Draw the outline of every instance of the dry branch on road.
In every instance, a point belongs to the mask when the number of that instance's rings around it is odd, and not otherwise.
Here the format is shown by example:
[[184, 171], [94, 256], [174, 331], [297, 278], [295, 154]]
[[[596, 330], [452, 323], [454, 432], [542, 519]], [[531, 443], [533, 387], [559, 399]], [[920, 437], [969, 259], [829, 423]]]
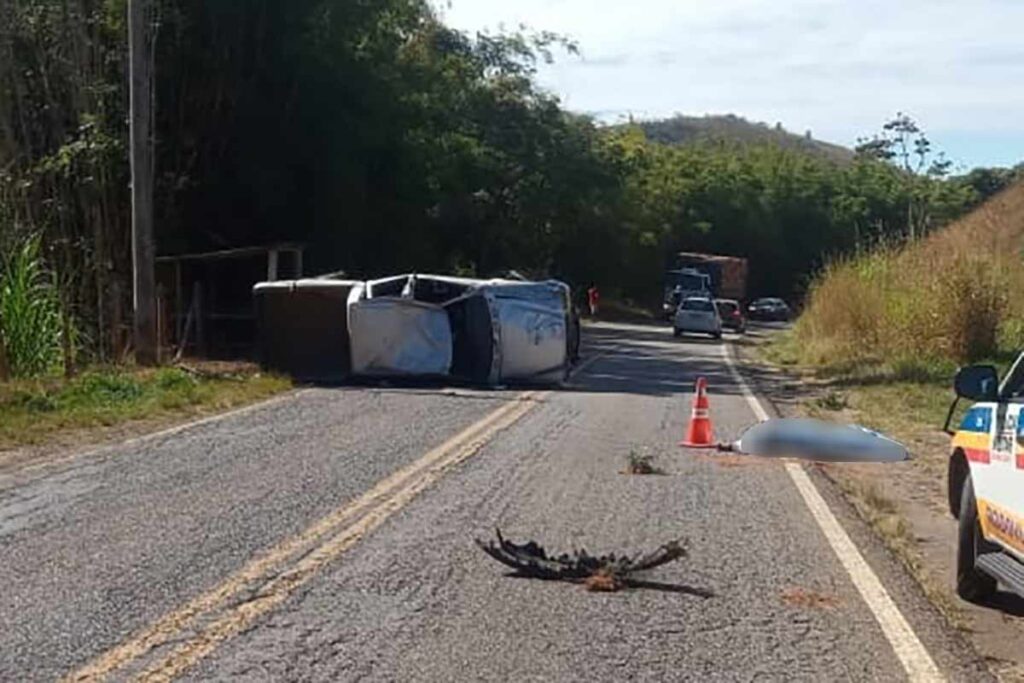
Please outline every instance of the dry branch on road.
[[522, 544], [511, 543], [502, 537], [500, 530], [496, 530], [497, 543], [475, 540], [482, 550], [496, 560], [514, 569], [519, 575], [548, 580], [559, 580], [585, 584], [589, 590], [608, 591], [626, 587], [625, 579], [632, 574], [651, 569], [669, 563], [686, 556], [685, 539], [679, 539], [665, 544], [651, 552], [632, 556], [611, 554], [600, 556], [592, 556], [583, 549], [576, 550], [571, 554], [549, 556], [543, 547], [533, 541]]

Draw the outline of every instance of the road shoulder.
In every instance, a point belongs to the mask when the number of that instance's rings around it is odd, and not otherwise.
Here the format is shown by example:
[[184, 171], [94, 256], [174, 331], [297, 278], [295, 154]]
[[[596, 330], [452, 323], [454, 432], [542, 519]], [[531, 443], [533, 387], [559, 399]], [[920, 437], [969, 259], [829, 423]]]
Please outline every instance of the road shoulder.
[[286, 378], [264, 373], [249, 363], [204, 362], [196, 365], [169, 366], [155, 370], [125, 368], [95, 369], [70, 379], [22, 381], [0, 387], [0, 475], [41, 467], [87, 453], [203, 423], [294, 393], [292, 382]]
[[[829, 493], [830, 502], [846, 509], [846, 517], [866, 532], [860, 538], [878, 540], [905, 569], [905, 574], [930, 603], [984, 662], [993, 675], [1004, 681], [1024, 681], [1024, 627], [1019, 616], [1024, 615], [1024, 602], [1005, 594], [997, 605], [975, 606], [960, 600], [953, 591], [956, 538], [956, 522], [945, 507], [945, 452], [948, 447], [947, 438], [932, 427], [917, 424], [909, 433], [892, 434], [906, 441], [916, 457], [924, 454], [896, 471], [891, 465], [818, 465], [810, 469], [816, 482]], [[769, 363], [749, 344], [735, 346], [745, 375], [759, 395], [769, 397], [777, 413], [782, 417], [813, 416], [850, 422], [864, 420], [859, 411], [848, 406], [834, 406], [823, 415], [819, 407], [834, 400], [830, 387], [794, 370]]]

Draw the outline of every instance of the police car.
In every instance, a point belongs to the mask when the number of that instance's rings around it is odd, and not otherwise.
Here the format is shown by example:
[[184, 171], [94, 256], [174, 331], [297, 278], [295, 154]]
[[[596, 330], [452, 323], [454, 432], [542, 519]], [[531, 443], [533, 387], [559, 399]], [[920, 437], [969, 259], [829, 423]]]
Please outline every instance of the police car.
[[952, 435], [951, 452], [948, 468], [948, 495], [950, 511], [958, 519], [957, 592], [962, 598], [972, 601], [983, 601], [994, 594], [998, 583], [1024, 597], [1024, 352], [1001, 383], [995, 368], [986, 364], [962, 368], [956, 375], [954, 386], [957, 397], [975, 401], [954, 433], [947, 428], [956, 406], [955, 400], [946, 419], [946, 431]]

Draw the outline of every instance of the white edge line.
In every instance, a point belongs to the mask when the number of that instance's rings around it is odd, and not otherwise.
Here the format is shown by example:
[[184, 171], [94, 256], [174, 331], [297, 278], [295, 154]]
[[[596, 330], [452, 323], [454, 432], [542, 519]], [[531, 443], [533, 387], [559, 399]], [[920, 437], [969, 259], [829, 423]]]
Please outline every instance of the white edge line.
[[[808, 508], [854, 585], [873, 614], [911, 681], [940, 681], [944, 679], [925, 647], [896, 605], [877, 576], [872, 570], [830, 509], [803, 468], [795, 463], [787, 463], [785, 468]], [[722, 353], [734, 379], [758, 420], [763, 421], [769, 419], [768, 414], [738, 370], [728, 345], [722, 345]]]
[[736, 383], [758, 421], [763, 422], [769, 420], [769, 415], [766, 411], [761, 403], [754, 394], [745, 380], [739, 372], [736, 366], [728, 344], [723, 344], [721, 347], [723, 356], [730, 371]]

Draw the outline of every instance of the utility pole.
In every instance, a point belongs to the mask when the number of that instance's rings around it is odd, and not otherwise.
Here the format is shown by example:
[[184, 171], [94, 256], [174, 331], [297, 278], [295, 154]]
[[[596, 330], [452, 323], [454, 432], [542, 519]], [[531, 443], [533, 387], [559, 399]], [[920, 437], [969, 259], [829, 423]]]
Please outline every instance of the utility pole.
[[153, 178], [154, 172], [152, 134], [152, 53], [150, 47], [150, 0], [128, 0], [130, 76], [130, 145], [132, 189], [132, 217], [134, 342], [136, 362], [145, 367], [157, 364], [156, 334], [155, 249], [153, 223]]

